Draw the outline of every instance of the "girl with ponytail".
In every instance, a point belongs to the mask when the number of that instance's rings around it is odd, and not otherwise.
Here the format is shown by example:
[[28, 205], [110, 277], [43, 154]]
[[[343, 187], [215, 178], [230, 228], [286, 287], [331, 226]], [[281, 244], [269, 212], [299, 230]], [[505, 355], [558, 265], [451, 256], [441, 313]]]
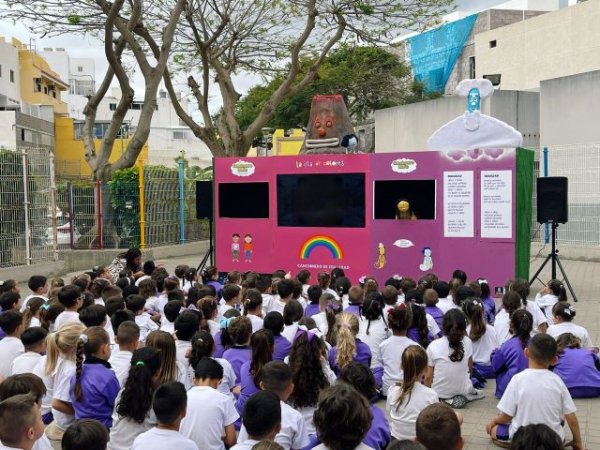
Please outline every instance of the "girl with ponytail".
[[391, 332], [383, 313], [383, 299], [380, 293], [368, 297], [363, 304], [359, 326], [358, 338], [363, 342], [369, 346], [372, 355], [371, 366], [371, 370], [375, 379], [377, 387], [380, 389], [382, 384], [383, 370], [383, 365], [381, 359], [381, 355], [380, 344], [390, 336]]
[[460, 309], [451, 309], [444, 314], [442, 325], [444, 333], [443, 337], [432, 342], [427, 349], [427, 353], [429, 360], [429, 366], [427, 376], [427, 384], [433, 388], [440, 398], [450, 400], [448, 403], [454, 408], [463, 408], [468, 401], [483, 398], [482, 391], [475, 389], [471, 382], [470, 375], [472, 368], [472, 358], [473, 352], [471, 339], [466, 336], [467, 322], [465, 314]]
[[[208, 331], [202, 330], [195, 333], [191, 341], [192, 346], [189, 358], [189, 376], [193, 379], [195, 375], [195, 368], [202, 358], [206, 357], [210, 357], [219, 363], [223, 369], [223, 377], [217, 389], [220, 392], [228, 396], [235, 402], [233, 391], [236, 387], [236, 374], [228, 360], [214, 356], [216, 345], [213, 337]], [[240, 393], [238, 387], [236, 393]]]
[[469, 298], [465, 303], [463, 308], [469, 323], [466, 332], [472, 342], [473, 348], [473, 365], [477, 372], [486, 379], [495, 378], [495, 373], [491, 365], [491, 355], [500, 345], [496, 331], [494, 327], [486, 323], [485, 316], [485, 305], [479, 298]]
[[410, 307], [412, 315], [412, 323], [407, 332], [407, 336], [424, 348], [427, 348], [430, 342], [434, 340], [434, 336], [429, 330], [427, 320], [426, 312], [424, 308], [415, 303], [410, 302], [407, 306]]
[[545, 287], [541, 289], [535, 298], [535, 302], [539, 308], [543, 311], [547, 319], [549, 326], [554, 324], [554, 318], [552, 312], [553, 306], [559, 302], [567, 302], [567, 297], [565, 288], [561, 280], [553, 279], [547, 283]]
[[576, 309], [567, 302], [559, 302], [553, 306], [554, 325], [547, 328], [547, 333], [557, 339], [564, 333], [569, 333], [574, 335], [580, 339], [582, 348], [592, 349], [593, 345], [588, 332], [584, 327], [583, 327], [572, 322], [576, 315]]
[[414, 345], [406, 348], [402, 355], [402, 361], [403, 379], [390, 388], [386, 408], [390, 415], [391, 434], [393, 438], [400, 440], [408, 439], [415, 440], [416, 436], [415, 428], [418, 415], [428, 405], [439, 402], [438, 394], [430, 388], [420, 383], [427, 370], [428, 360], [426, 351], [420, 346]]
[[70, 396], [76, 419], [93, 419], [102, 423], [106, 428], [110, 429], [112, 425], [112, 415], [114, 410], [115, 400], [120, 389], [119, 383], [115, 373], [108, 362], [111, 354], [109, 336], [102, 326], [94, 326], [86, 329], [80, 336], [77, 344], [76, 355], [76, 369], [75, 374], [71, 379]]
[[496, 397], [501, 398], [511, 378], [528, 367], [528, 360], [524, 353], [524, 349], [528, 346], [530, 339], [533, 326], [533, 317], [526, 309], [519, 309], [512, 314], [511, 318], [510, 329], [512, 337], [507, 341], [498, 349], [492, 353], [491, 358], [492, 367], [496, 374]]
[[263, 298], [260, 292], [256, 288], [251, 288], [246, 290], [243, 300], [244, 315], [246, 315], [250, 320], [252, 324], [252, 331], [254, 333], [263, 328]]
[[246, 401], [255, 393], [261, 390], [260, 384], [262, 380], [261, 373], [262, 368], [273, 359], [274, 343], [274, 337], [270, 330], [262, 329], [253, 334], [250, 339], [251, 355], [251, 359], [242, 364], [240, 371], [240, 384], [241, 390], [235, 406], [239, 413], [243, 412], [243, 408]]
[[336, 346], [329, 350], [328, 357], [330, 366], [335, 373], [339, 376], [340, 371], [352, 361], [370, 368], [372, 356], [369, 346], [358, 339], [359, 325], [358, 319], [354, 314], [345, 312], [338, 315], [335, 326], [336, 334]]
[[24, 310], [23, 315], [23, 319], [24, 329], [32, 327], [37, 327], [41, 326], [40, 315], [42, 308], [46, 306], [46, 300], [41, 297], [33, 297], [29, 299], [29, 300]]
[[522, 301], [520, 296], [517, 292], [510, 290], [503, 295], [502, 302], [502, 309], [496, 316], [494, 325], [498, 338], [500, 344], [502, 344], [511, 338], [512, 336], [510, 329], [511, 318], [514, 313], [522, 308]]
[[107, 448], [111, 450], [128, 450], [132, 447], [133, 441], [138, 435], [152, 428], [157, 422], [156, 418], [152, 409], [152, 397], [155, 389], [160, 385], [161, 375], [161, 356], [159, 351], [150, 347], [143, 347], [133, 353], [130, 370], [123, 389], [119, 393], [115, 401], [116, 407], [113, 416], [113, 425], [110, 431], [110, 438]]
[[69, 393], [71, 377], [75, 374], [75, 357], [78, 341], [85, 328], [81, 323], [71, 323], [62, 327], [57, 331], [47, 336], [47, 352], [38, 363], [33, 372], [43, 380], [47, 392], [42, 402], [42, 413], [45, 423], [50, 423], [53, 416], [56, 434], [58, 438], [74, 420], [74, 413]]

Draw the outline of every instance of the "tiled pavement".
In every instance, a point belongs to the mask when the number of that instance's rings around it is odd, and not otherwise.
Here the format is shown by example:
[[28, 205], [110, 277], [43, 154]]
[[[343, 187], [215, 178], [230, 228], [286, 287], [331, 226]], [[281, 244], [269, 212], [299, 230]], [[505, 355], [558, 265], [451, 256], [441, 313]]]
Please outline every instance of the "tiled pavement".
[[[562, 260], [563, 265], [579, 300], [576, 306], [577, 314], [575, 322], [587, 328], [594, 344], [600, 344], [600, 303], [598, 299], [600, 295], [600, 263], [569, 260]], [[490, 440], [485, 431], [485, 426], [488, 421], [497, 414], [496, 406], [498, 401], [494, 396], [495, 386], [494, 380], [489, 380], [487, 386], [484, 390], [486, 397], [469, 405], [461, 411], [464, 415], [464, 422], [462, 426], [462, 432], [466, 442], [465, 450], [480, 450], [497, 448]], [[587, 449], [600, 449], [600, 399], [585, 400], [575, 400], [576, 408], [584, 443]], [[177, 264], [198, 265], [200, 258], [186, 258], [174, 258], [162, 261], [163, 265], [171, 272]], [[531, 261], [531, 273], [532, 275], [542, 263], [544, 258], [538, 258]], [[550, 280], [550, 263], [541, 275], [542, 280]], [[531, 287], [533, 296], [542, 286], [538, 282]], [[567, 435], [570, 440], [570, 434], [567, 426]]]

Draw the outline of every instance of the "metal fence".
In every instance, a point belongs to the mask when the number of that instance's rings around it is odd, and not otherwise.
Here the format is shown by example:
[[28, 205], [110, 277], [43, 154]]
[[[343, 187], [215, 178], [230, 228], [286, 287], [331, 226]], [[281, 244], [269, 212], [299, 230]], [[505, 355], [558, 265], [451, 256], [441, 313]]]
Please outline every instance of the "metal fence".
[[208, 222], [195, 219], [196, 190], [195, 192], [196, 172], [186, 170], [182, 162], [177, 169], [160, 166], [147, 166], [142, 163], [135, 168], [119, 175], [108, 183], [94, 182], [85, 179], [72, 177], [58, 182], [58, 206], [65, 214], [66, 219], [61, 233], [59, 228], [58, 248], [86, 249], [142, 247], [142, 248], [178, 244], [208, 238]]
[[45, 149], [23, 147], [16, 150], [0, 149], [0, 268], [52, 261], [58, 259], [55, 242], [55, 223], [57, 219], [53, 157], [53, 153]]

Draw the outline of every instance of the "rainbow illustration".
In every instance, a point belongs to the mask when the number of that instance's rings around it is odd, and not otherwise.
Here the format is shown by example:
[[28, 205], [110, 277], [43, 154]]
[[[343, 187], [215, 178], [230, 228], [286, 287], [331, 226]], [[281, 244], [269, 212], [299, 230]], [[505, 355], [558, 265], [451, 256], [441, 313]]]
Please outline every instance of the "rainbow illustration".
[[329, 236], [321, 235], [317, 235], [311, 237], [304, 242], [300, 249], [299, 255], [300, 259], [308, 259], [310, 255], [315, 248], [322, 247], [327, 248], [331, 254], [334, 259], [343, 259], [343, 252], [341, 247], [337, 241]]

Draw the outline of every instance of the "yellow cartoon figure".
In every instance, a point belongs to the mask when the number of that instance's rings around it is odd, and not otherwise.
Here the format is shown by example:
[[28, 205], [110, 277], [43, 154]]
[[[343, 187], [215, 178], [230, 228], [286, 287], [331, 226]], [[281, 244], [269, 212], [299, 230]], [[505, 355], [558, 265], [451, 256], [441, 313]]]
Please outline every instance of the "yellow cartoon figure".
[[374, 265], [376, 269], [383, 269], [386, 263], [385, 253], [385, 249], [384, 244], [380, 242], [378, 245], [378, 251], [379, 255]]
[[401, 199], [401, 200], [397, 202], [396, 208], [396, 214], [395, 216], [396, 220], [417, 220], [417, 217], [411, 209], [409, 201], [405, 199]]

